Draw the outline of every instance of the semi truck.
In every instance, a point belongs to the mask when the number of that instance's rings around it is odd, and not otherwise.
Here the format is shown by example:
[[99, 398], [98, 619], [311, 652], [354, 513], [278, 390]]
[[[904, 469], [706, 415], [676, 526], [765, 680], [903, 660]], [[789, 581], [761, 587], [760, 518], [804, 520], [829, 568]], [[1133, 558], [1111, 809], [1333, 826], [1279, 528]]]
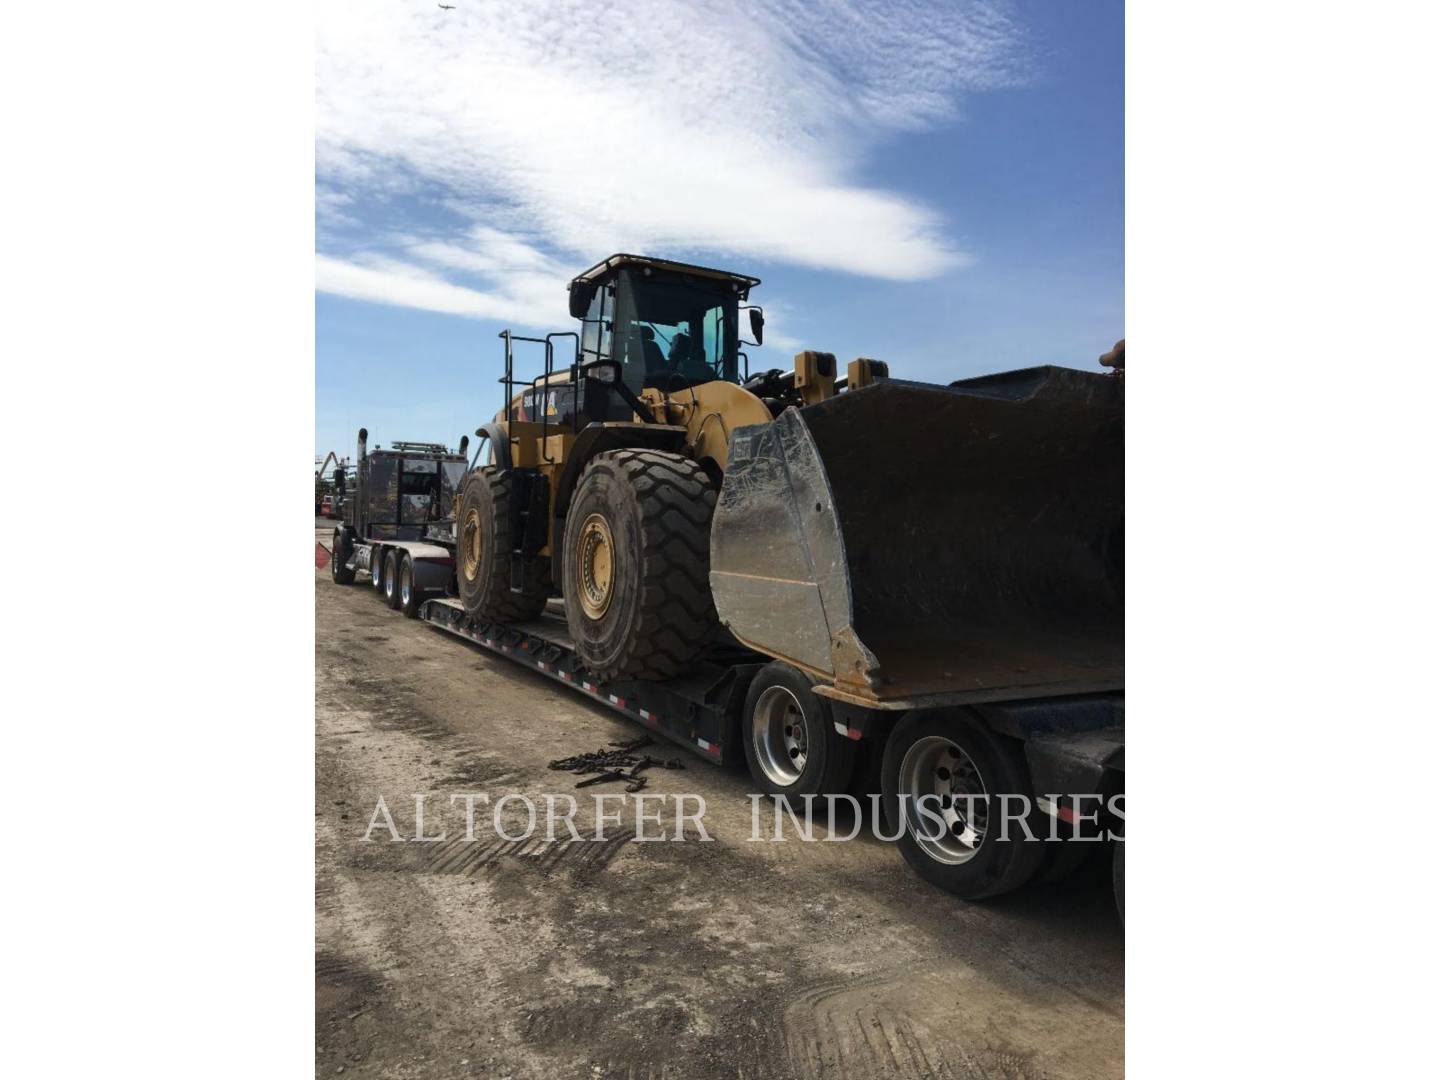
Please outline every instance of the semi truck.
[[[441, 471], [440, 502], [453, 490], [452, 513], [406, 516], [387, 499], [375, 518], [352, 513], [333, 536], [332, 576], [343, 585], [366, 573], [391, 606], [557, 681], [721, 765], [744, 763], [758, 792], [792, 799], [876, 788], [903, 859], [928, 881], [966, 900], [1003, 894], [1040, 875], [1058, 876], [1123, 829], [1123, 381], [1111, 375], [1043, 366], [936, 385], [892, 378], [886, 363], [857, 357], [840, 376], [832, 353], [801, 351], [790, 369], [750, 373], [741, 346], [763, 343], [764, 310], [747, 302], [758, 278], [650, 257], [613, 255], [570, 282], [570, 309], [580, 329], [527, 338], [504, 330], [503, 407]], [[542, 372], [526, 382], [514, 378], [517, 345], [538, 351]], [[1123, 840], [1111, 842], [1117, 898], [1123, 909]], [[375, 488], [362, 465], [357, 506]], [[746, 310], [752, 342], [739, 332]]]
[[437, 443], [396, 441], [387, 449], [367, 450], [368, 432], [363, 428], [358, 432], [356, 472], [342, 503], [343, 524], [333, 530], [330, 563], [332, 578], [337, 584], [351, 584], [358, 575], [365, 576], [389, 606], [415, 618], [427, 597], [443, 595], [453, 584], [455, 560], [452, 509], [457, 489], [466, 471], [468, 437], [462, 437], [457, 451]]

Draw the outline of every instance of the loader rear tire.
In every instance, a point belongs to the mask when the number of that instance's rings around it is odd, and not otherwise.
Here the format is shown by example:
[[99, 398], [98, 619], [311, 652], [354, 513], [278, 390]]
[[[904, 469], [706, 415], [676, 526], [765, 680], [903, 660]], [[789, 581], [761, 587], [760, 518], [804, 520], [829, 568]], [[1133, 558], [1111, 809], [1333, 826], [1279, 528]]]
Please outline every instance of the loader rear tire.
[[766, 794], [792, 796], [845, 793], [854, 767], [856, 743], [837, 734], [829, 705], [812, 692], [813, 680], [784, 662], [775, 661], [762, 668], [751, 681], [742, 715], [743, 744], [747, 764], [756, 789]]
[[[896, 842], [906, 862], [925, 880], [965, 900], [981, 899], [1012, 891], [1032, 879], [1045, 858], [1047, 827], [1033, 801], [1028, 772], [1018, 743], [992, 733], [979, 719], [964, 711], [910, 714], [897, 725], [887, 742], [883, 768], [883, 802], [888, 833], [901, 833]], [[943, 823], [916, 813], [915, 797], [930, 794], [929, 808], [945, 817]], [[1012, 820], [1001, 821], [1008, 811]], [[902, 807], [901, 794], [909, 797]]]
[[658, 451], [629, 449], [600, 453], [590, 462], [577, 486], [566, 517], [562, 588], [570, 633], [583, 664], [602, 681], [621, 677], [657, 681], [680, 674], [713, 638], [718, 623], [709, 587], [709, 530], [716, 499], [715, 486], [699, 464], [683, 456]]
[[534, 619], [542, 612], [550, 592], [550, 582], [544, 559], [534, 558], [528, 564], [518, 592], [511, 585], [511, 551], [512, 475], [491, 465], [468, 473], [461, 490], [457, 522], [456, 572], [460, 596], [467, 615], [476, 620], [512, 623]]

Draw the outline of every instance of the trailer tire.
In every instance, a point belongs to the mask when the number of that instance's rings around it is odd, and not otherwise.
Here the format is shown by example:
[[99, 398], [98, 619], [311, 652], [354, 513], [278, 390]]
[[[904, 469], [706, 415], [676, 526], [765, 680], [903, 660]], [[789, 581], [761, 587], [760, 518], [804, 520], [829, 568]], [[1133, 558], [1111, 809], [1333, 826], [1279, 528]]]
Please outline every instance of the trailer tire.
[[[1000, 895], [1022, 886], [1034, 875], [1044, 861], [1046, 826], [1034, 804], [1028, 773], [1020, 748], [1011, 740], [996, 735], [971, 714], [961, 711], [911, 713], [897, 725], [887, 744], [883, 768], [883, 801], [889, 834], [900, 833], [896, 842], [906, 862], [925, 880], [961, 898], [972, 900]], [[1001, 825], [1002, 796], [1026, 797], [1027, 813]], [[916, 796], [936, 794], [937, 799], [922, 803], [945, 822], [916, 813]], [[973, 795], [976, 812], [968, 821], [961, 810], [973, 804], [954, 799], [957, 794]], [[902, 811], [901, 794], [908, 796]]]
[[512, 473], [489, 466], [470, 472], [462, 485], [456, 527], [457, 542], [456, 567], [458, 590], [467, 615], [482, 621], [519, 622], [535, 618], [544, 610], [551, 588], [545, 560], [536, 557], [527, 563], [519, 592], [511, 588], [511, 553]]
[[1123, 926], [1125, 915], [1125, 892], [1124, 881], [1125, 841], [1122, 835], [1113, 841], [1114, 851], [1112, 873], [1112, 880], [1117, 910]]
[[414, 572], [413, 557], [408, 552], [402, 557], [399, 569], [398, 589], [399, 595], [398, 608], [406, 618], [418, 618], [421, 601], [420, 594], [414, 584]]
[[757, 789], [766, 794], [791, 797], [824, 794], [845, 793], [855, 762], [855, 743], [836, 733], [829, 704], [813, 693], [813, 680], [788, 664], [775, 660], [760, 670], [750, 683], [742, 714], [742, 739], [747, 765]]
[[371, 545], [370, 552], [370, 564], [371, 585], [375, 592], [383, 597], [383, 579], [384, 559], [387, 549], [381, 546]]
[[1057, 840], [1048, 840], [1045, 844], [1045, 858], [1035, 877], [1039, 883], [1057, 883], [1067, 879], [1083, 866], [1098, 845], [1081, 838], [1063, 837]]
[[570, 633], [583, 664], [601, 680], [620, 678], [659, 680], [681, 674], [713, 637], [718, 622], [709, 586], [709, 532], [716, 499], [715, 486], [699, 464], [681, 455], [651, 450], [626, 449], [598, 454], [585, 468], [566, 515], [562, 590]]
[[355, 576], [354, 569], [346, 566], [353, 550], [348, 531], [343, 528], [337, 528], [333, 531], [330, 559], [332, 581], [337, 584], [346, 585], [353, 583]]
[[383, 598], [388, 608], [397, 609], [400, 605], [398, 566], [399, 560], [396, 549], [387, 549], [383, 564]]

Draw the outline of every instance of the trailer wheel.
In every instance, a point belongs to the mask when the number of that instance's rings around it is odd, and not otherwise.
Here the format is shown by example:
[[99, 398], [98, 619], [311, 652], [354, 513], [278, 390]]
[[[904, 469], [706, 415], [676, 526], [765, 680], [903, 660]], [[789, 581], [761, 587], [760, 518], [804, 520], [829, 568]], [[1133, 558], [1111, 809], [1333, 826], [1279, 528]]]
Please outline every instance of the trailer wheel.
[[337, 527], [332, 534], [331, 559], [331, 576], [334, 583], [344, 585], [351, 584], [355, 578], [355, 570], [345, 565], [351, 556], [353, 547], [347, 530]]
[[407, 553], [402, 558], [399, 571], [399, 596], [398, 609], [408, 618], [417, 618], [421, 602], [420, 595], [414, 584], [413, 557]]
[[387, 549], [383, 564], [383, 596], [387, 606], [393, 609], [400, 607], [398, 564], [399, 560], [395, 549]]
[[669, 678], [682, 672], [714, 635], [717, 620], [709, 587], [709, 530], [716, 499], [713, 483], [697, 462], [673, 453], [630, 449], [600, 453], [588, 465], [577, 486], [566, 517], [562, 590], [570, 633], [583, 664], [601, 680], [624, 677], [648, 680]]
[[544, 608], [550, 592], [550, 582], [543, 560], [534, 557], [524, 568], [524, 581], [512, 582], [512, 553], [511, 526], [513, 478], [510, 473], [488, 466], [468, 473], [461, 490], [457, 522], [457, 576], [459, 595], [469, 617], [486, 621], [521, 622], [537, 617]]
[[889, 832], [903, 832], [896, 842], [906, 862], [925, 880], [963, 899], [979, 899], [1017, 889], [1033, 876], [1044, 860], [1046, 824], [1029, 800], [1032, 788], [1019, 746], [993, 734], [973, 715], [955, 711], [942, 713], [911, 713], [897, 725], [887, 744], [883, 767], [883, 799]]
[[762, 668], [751, 681], [742, 715], [744, 751], [750, 774], [758, 789], [767, 794], [793, 796], [844, 792], [850, 779], [855, 759], [855, 744], [835, 731], [829, 704], [812, 692], [813, 680], [784, 662], [775, 661]]
[[370, 571], [372, 588], [378, 593], [383, 594], [384, 581], [383, 576], [385, 548], [372, 545], [370, 551]]
[[1112, 873], [1113, 877], [1113, 886], [1116, 905], [1122, 924], [1124, 923], [1125, 911], [1124, 874], [1125, 850], [1126, 845], [1123, 835], [1113, 841], [1114, 852]]

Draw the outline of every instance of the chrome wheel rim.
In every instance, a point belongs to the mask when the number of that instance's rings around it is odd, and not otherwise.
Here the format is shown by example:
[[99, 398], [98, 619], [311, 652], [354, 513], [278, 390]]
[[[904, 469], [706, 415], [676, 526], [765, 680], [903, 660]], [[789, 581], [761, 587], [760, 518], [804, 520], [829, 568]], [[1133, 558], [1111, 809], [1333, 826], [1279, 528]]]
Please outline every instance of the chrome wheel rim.
[[757, 762], [766, 778], [778, 786], [787, 787], [797, 782], [808, 760], [808, 738], [803, 711], [795, 694], [787, 687], [776, 685], [765, 689], [758, 698], [752, 715], [751, 736]]
[[406, 571], [401, 574], [400, 583], [400, 597], [402, 605], [408, 606], [410, 604], [412, 591], [412, 575], [407, 563]]
[[[899, 790], [906, 827], [925, 854], [935, 861], [948, 865], [960, 865], [975, 857], [983, 844], [989, 827], [989, 808], [984, 781], [973, 759], [955, 742], [942, 736], [928, 736], [918, 740], [905, 753], [899, 769]], [[928, 814], [922, 818], [918, 808], [922, 799]], [[936, 821], [937, 815], [943, 822], [943, 829]]]
[[372, 549], [371, 558], [371, 574], [372, 584], [377, 590], [382, 586], [383, 559], [378, 552]]
[[395, 568], [394, 559], [386, 559], [384, 570], [384, 592], [387, 598], [392, 597], [395, 592]]

